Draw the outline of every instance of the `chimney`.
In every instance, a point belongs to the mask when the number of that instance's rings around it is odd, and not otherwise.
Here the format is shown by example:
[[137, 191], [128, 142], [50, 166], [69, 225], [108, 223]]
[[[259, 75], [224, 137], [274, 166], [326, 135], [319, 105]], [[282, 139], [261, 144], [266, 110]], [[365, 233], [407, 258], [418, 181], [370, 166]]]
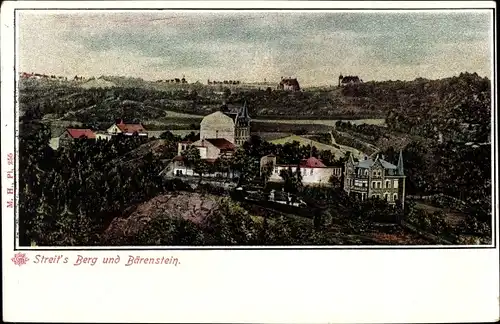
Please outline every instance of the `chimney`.
[[118, 124], [123, 124], [123, 120], [120, 118], [119, 118], [115, 120], [115, 123]]

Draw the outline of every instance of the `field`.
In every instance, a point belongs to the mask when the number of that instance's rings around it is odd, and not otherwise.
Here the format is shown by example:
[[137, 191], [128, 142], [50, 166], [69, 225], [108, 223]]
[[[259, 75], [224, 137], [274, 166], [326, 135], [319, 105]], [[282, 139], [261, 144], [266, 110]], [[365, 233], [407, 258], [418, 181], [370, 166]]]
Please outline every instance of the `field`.
[[277, 119], [253, 120], [257, 123], [262, 122], [276, 124], [285, 124], [308, 125], [323, 125], [330, 126], [334, 127], [336, 122], [340, 120], [340, 121], [349, 122], [356, 125], [365, 124], [381, 126], [385, 126], [385, 119], [377, 118], [379, 119], [373, 118], [375, 119], [355, 119], [351, 120], [333, 119], [293, 119], [289, 120]]
[[319, 150], [328, 150], [335, 154], [336, 157], [343, 157], [348, 152], [352, 152], [353, 156], [357, 158], [362, 157], [363, 153], [356, 149], [347, 146], [335, 144], [335, 146], [331, 145], [324, 144], [307, 138], [295, 135], [290, 136], [269, 141], [274, 144], [280, 144], [291, 143], [295, 141], [300, 142], [300, 145], [310, 145], [314, 146]]

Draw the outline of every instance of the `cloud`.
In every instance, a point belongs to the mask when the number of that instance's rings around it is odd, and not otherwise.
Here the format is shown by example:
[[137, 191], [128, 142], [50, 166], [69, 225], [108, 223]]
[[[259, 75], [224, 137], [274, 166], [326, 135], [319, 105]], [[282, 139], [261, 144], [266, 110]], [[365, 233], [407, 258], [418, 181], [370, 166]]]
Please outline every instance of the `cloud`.
[[296, 76], [305, 84], [317, 84], [334, 83], [337, 73], [358, 74], [364, 79], [410, 79], [420, 76], [432, 78], [444, 77], [465, 71], [489, 75], [491, 68], [490, 56], [492, 16], [487, 13], [456, 13], [383, 12], [379, 13], [271, 12], [155, 12], [101, 12], [62, 14], [22, 14], [20, 25], [20, 65], [23, 70], [33, 70], [55, 74], [95, 74], [97, 70], [103, 74], [125, 74], [153, 79], [174, 77], [184, 73], [189, 80], [224, 79], [237, 79], [250, 81], [279, 79], [280, 76]]

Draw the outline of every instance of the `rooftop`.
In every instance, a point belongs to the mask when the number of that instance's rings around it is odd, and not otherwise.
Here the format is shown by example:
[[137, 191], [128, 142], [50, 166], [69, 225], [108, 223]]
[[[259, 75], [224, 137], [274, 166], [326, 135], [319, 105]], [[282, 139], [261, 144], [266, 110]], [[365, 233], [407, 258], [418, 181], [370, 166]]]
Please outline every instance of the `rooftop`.
[[228, 139], [222, 138], [212, 138], [210, 139], [205, 139], [205, 141], [207, 141], [218, 148], [222, 150], [232, 150], [236, 149], [236, 146], [232, 143], [227, 140]]
[[313, 157], [311, 157], [307, 159], [303, 159], [300, 163], [300, 167], [313, 168], [322, 168], [326, 167], [326, 165], [322, 163], [322, 161], [317, 158]]
[[90, 129], [80, 129], [68, 128], [67, 131], [72, 138], [80, 138], [85, 137], [90, 139], [94, 139], [95, 137], [95, 133]]
[[[360, 160], [356, 165], [360, 168], [371, 168], [376, 161], [377, 159], [374, 160], [370, 158], [368, 158], [364, 160]], [[380, 158], [378, 158], [378, 162], [379, 160], [383, 168], [386, 169], [397, 169], [397, 166], [394, 165]]]
[[137, 132], [139, 133], [144, 132], [146, 131], [141, 123], [124, 123], [123, 120], [120, 120], [116, 125], [122, 132], [127, 133], [132, 133]]

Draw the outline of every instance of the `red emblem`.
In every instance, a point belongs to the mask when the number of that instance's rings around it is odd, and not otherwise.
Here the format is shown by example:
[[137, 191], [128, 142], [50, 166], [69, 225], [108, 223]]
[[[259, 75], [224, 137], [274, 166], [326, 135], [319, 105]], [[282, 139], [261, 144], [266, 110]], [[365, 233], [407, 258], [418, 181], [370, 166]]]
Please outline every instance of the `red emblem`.
[[25, 253], [16, 253], [13, 258], [11, 258], [15, 265], [16, 265], [20, 266], [26, 264], [28, 263], [26, 262], [30, 260], [27, 258]]

